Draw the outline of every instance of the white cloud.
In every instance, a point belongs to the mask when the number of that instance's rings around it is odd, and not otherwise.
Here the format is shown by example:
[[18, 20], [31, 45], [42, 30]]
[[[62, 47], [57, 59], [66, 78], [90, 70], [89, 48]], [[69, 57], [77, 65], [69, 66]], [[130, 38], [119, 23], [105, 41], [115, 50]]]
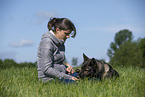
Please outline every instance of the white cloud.
[[40, 11], [36, 12], [36, 16], [39, 18], [45, 19], [49, 19], [51, 17], [57, 16], [57, 13], [55, 11], [51, 12], [49, 12], [42, 10], [38, 10]]
[[23, 39], [22, 38], [20, 42], [14, 42], [10, 43], [10, 46], [14, 47], [18, 47], [31, 46], [35, 43], [34, 42], [29, 40]]
[[49, 20], [51, 16], [52, 17], [58, 17], [60, 15], [55, 11], [49, 12], [42, 10], [38, 10], [40, 11], [37, 11], [35, 15], [36, 15], [37, 19], [37, 24], [39, 24], [43, 22], [43, 19], [45, 19]]

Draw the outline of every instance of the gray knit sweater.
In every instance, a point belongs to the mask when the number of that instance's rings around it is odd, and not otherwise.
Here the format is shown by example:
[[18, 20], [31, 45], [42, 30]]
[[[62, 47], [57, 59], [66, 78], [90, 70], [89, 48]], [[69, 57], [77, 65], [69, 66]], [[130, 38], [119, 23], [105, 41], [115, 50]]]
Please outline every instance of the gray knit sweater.
[[37, 55], [37, 62], [38, 70], [37, 68], [38, 72], [38, 78], [49, 78], [47, 79], [57, 78], [62, 79], [60, 78], [70, 79], [73, 77], [67, 74], [65, 74], [66, 72], [66, 68], [63, 63], [64, 59], [65, 61], [65, 56], [64, 54], [65, 50], [64, 41], [58, 39], [49, 31], [48, 31], [44, 34], [43, 34], [38, 48]]

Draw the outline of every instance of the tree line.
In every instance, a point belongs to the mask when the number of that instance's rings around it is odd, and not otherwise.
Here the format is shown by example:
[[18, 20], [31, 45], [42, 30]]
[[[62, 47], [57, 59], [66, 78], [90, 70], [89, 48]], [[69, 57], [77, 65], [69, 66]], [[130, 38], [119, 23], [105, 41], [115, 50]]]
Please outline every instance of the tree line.
[[19, 68], [28, 67], [32, 68], [30, 67], [36, 67], [37, 66], [37, 62], [31, 63], [33, 62], [25, 62], [17, 63], [12, 59], [5, 59], [4, 62], [1, 58], [0, 60], [0, 69], [1, 69], [9, 68], [14, 67], [18, 68], [17, 67]]
[[[110, 47], [107, 52], [107, 56], [108, 55], [110, 59], [109, 63], [112, 65], [119, 66], [131, 66], [145, 68], [145, 38], [138, 38], [137, 40], [133, 40], [133, 36], [132, 32], [127, 29], [123, 29], [125, 30], [121, 30], [115, 34], [114, 40], [115, 41], [110, 43]], [[3, 62], [0, 58], [0, 68], [8, 68], [13, 66], [18, 67], [36, 67], [37, 65], [37, 61], [33, 63], [31, 62], [16, 63], [13, 59], [5, 59]], [[77, 66], [78, 66], [78, 58], [74, 57], [72, 59], [72, 64], [70, 65]], [[102, 60], [104, 61], [103, 58]]]

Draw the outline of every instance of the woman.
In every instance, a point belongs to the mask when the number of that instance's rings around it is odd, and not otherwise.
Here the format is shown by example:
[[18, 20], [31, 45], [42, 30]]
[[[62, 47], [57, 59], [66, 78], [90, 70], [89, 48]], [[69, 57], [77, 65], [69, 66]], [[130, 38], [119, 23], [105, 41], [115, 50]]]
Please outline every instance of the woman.
[[65, 60], [65, 47], [64, 43], [71, 33], [72, 34], [74, 35], [70, 36], [74, 38], [76, 34], [76, 29], [74, 25], [69, 19], [65, 18], [50, 18], [50, 20], [48, 23], [47, 28], [48, 26], [48, 31], [44, 34], [42, 36], [38, 49], [37, 54], [38, 76], [39, 80], [42, 80], [42, 82], [46, 82], [55, 78], [56, 79], [60, 79], [58, 80], [64, 81], [67, 83], [76, 82], [74, 81], [78, 80], [76, 77], [76, 73], [74, 73], [73, 69]]

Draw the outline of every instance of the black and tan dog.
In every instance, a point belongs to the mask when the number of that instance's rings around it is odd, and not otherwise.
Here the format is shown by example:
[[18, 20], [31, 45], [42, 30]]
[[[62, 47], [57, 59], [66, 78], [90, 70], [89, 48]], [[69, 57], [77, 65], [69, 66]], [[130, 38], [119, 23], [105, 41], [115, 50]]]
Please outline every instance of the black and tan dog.
[[120, 76], [119, 75], [117, 71], [112, 68], [109, 64], [103, 61], [95, 59], [96, 58], [89, 59], [91, 58], [88, 58], [83, 52], [83, 57], [84, 61], [83, 63], [80, 72], [78, 69], [79, 74], [78, 72], [77, 78], [78, 77], [83, 79], [86, 78], [86, 77], [90, 79], [93, 78], [101, 80], [102, 79], [114, 77], [116, 78]]

